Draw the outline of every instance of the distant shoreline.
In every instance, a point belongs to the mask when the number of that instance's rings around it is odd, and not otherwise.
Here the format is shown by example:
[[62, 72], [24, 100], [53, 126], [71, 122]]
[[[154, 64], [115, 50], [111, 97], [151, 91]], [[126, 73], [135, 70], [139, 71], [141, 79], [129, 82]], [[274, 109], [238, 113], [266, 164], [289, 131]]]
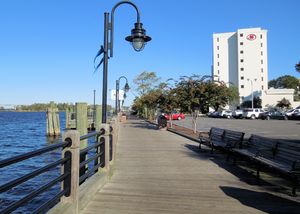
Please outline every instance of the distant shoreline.
[[[45, 112], [46, 114], [46, 110], [41, 111], [29, 110], [0, 110], [0, 112], [34, 112], [32, 113], [37, 112]], [[58, 111], [61, 112], [65, 112], [65, 110], [61, 110], [63, 111]]]

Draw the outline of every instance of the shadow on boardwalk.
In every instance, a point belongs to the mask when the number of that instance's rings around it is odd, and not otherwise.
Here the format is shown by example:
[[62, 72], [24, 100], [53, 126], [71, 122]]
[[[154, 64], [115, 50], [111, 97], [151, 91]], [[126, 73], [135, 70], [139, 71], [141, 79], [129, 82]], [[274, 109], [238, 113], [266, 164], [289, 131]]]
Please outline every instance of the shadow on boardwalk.
[[[239, 188], [226, 186], [220, 186], [221, 190], [227, 195], [238, 200], [239, 201], [243, 204], [250, 207], [260, 210], [264, 212], [273, 214], [278, 213], [299, 213], [300, 211], [300, 203], [271, 194], [266, 192], [262, 192], [254, 191], [246, 189]], [[265, 205], [272, 204], [274, 205], [271, 207]], [[262, 201], [265, 203], [258, 203], [258, 201]], [[282, 210], [282, 207], [285, 207], [285, 210]]]

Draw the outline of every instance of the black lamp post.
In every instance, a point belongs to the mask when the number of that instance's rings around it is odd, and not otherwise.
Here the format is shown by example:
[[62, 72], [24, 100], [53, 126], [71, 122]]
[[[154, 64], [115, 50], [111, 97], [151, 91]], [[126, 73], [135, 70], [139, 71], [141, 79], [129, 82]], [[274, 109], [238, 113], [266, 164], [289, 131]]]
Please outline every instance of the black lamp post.
[[[126, 81], [126, 83], [124, 87], [124, 92], [128, 92], [130, 88], [129, 89], [128, 80], [125, 76], [121, 76], [117, 81], [116, 79], [116, 100], [115, 104], [116, 114], [120, 111], [119, 96], [119, 84], [121, 79], [124, 78]], [[127, 94], [124, 94], [124, 99], [126, 95]]]
[[[104, 53], [103, 60], [103, 80], [102, 103], [102, 123], [106, 123], [107, 101], [107, 87], [108, 65], [108, 51], [110, 51], [110, 58], [113, 57], [113, 45], [114, 23], [114, 13], [117, 7], [123, 4], [128, 4], [134, 7], [137, 13], [137, 22], [133, 25], [135, 25], [131, 32], [131, 35], [126, 37], [126, 41], [129, 41], [132, 45], [135, 51], [141, 51], [144, 47], [147, 42], [151, 40], [152, 37], [146, 36], [146, 30], [142, 28], [142, 24], [140, 21], [140, 14], [139, 10], [135, 4], [129, 1], [121, 1], [115, 5], [112, 9], [110, 19], [109, 21], [109, 13], [107, 12], [104, 13], [104, 36], [103, 55]], [[110, 41], [108, 39], [110, 33]]]

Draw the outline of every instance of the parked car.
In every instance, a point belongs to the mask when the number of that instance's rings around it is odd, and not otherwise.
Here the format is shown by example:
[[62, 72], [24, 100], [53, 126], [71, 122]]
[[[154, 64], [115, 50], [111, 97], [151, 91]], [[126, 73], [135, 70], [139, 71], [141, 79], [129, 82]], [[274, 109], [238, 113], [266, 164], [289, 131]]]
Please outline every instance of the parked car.
[[284, 113], [286, 112], [278, 111], [271, 110], [271, 111], [264, 112], [259, 115], [260, 118], [264, 120], [276, 119], [279, 120], [288, 120], [288, 116]]
[[300, 120], [300, 112], [296, 112], [298, 113], [294, 113], [289, 117], [287, 117], [291, 120]]
[[300, 112], [300, 109], [292, 109], [288, 111], [287, 110], [286, 114], [288, 117], [292, 116], [292, 115]]
[[243, 110], [239, 109], [236, 110], [232, 112], [232, 117], [238, 119], [243, 118]]
[[215, 112], [210, 112], [206, 115], [208, 115], [208, 117], [216, 118], [220, 117], [220, 115], [218, 111], [213, 111]]
[[[178, 120], [185, 119], [185, 115], [183, 113], [173, 112], [172, 115], [172, 120]], [[164, 116], [168, 119], [166, 120], [170, 120], [170, 115], [168, 114], [164, 114]]]
[[255, 109], [244, 109], [243, 113], [243, 117], [249, 119], [255, 119], [259, 118], [260, 114], [264, 112], [262, 109], [258, 108], [253, 108]]
[[227, 118], [232, 118], [232, 111], [228, 110], [224, 110], [220, 112], [219, 115], [220, 117]]

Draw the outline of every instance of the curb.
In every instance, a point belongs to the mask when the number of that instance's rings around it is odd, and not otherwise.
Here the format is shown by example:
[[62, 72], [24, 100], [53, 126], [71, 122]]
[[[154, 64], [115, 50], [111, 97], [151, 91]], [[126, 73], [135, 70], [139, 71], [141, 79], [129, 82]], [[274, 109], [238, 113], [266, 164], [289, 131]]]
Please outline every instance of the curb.
[[192, 137], [188, 135], [184, 134], [180, 132], [177, 132], [175, 129], [169, 128], [168, 127], [167, 131], [174, 133], [181, 136], [190, 139], [188, 140], [196, 141], [194, 142], [200, 143], [200, 140]]

